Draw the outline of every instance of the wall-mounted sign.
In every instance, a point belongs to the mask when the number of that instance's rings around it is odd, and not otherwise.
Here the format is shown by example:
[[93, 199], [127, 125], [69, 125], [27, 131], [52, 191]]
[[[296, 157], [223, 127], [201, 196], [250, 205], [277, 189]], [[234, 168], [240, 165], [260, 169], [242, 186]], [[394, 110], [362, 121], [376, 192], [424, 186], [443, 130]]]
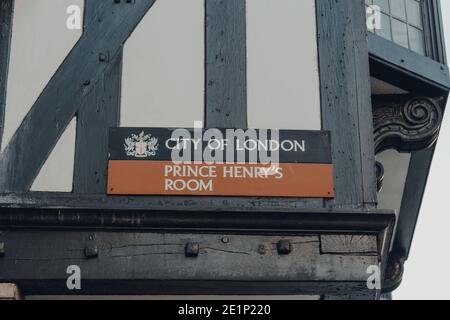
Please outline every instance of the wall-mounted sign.
[[334, 197], [333, 179], [333, 167], [331, 159], [330, 132], [320, 131], [268, 130], [256, 129], [186, 129], [164, 128], [112, 128], [110, 132], [109, 145], [108, 194], [113, 195], [184, 195], [207, 196], [253, 196], [276, 197], [307, 197], [330, 198]]

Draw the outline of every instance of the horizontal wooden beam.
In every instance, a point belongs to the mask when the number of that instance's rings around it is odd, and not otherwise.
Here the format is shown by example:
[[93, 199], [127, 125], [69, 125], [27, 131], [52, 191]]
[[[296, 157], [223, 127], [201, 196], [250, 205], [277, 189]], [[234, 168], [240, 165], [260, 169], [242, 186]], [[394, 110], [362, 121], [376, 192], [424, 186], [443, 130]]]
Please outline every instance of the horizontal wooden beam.
[[352, 212], [356, 213], [367, 212], [374, 212], [371, 210], [362, 210], [353, 208], [333, 209], [324, 209], [322, 206], [323, 200], [318, 198], [316, 202], [311, 202], [311, 199], [305, 198], [255, 197], [210, 197], [188, 196], [110, 196], [99, 194], [83, 194], [50, 192], [0, 193], [0, 206], [5, 207], [64, 208], [118, 209], [143, 209], [147, 210], [200, 211], [207, 211], [214, 207], [214, 211], [221, 212], [251, 211], [258, 212], [276, 211], [285, 212], [291, 211], [296, 212], [324, 212], [328, 211], [345, 213]]
[[[355, 237], [353, 244], [349, 242], [346, 254], [331, 250], [326, 253], [322, 252], [320, 234], [300, 235], [248, 235], [225, 233], [167, 233], [92, 231], [46, 231], [6, 230], [0, 232], [0, 241], [5, 242], [5, 253], [0, 259], [0, 282], [15, 279], [25, 295], [36, 294], [205, 294], [295, 294], [299, 295], [324, 294], [350, 294], [371, 292], [367, 286], [368, 266], [378, 266], [379, 256], [377, 252], [370, 252], [372, 247], [377, 246], [377, 236]], [[70, 290], [66, 285], [69, 275], [67, 271], [70, 266], [78, 266], [80, 271], [81, 290]], [[280, 252], [278, 245], [281, 241], [288, 241], [291, 246], [291, 252]], [[198, 255], [187, 255], [188, 244], [197, 244]], [[351, 250], [352, 245], [358, 250]]]
[[[449, 70], [447, 66], [422, 55], [416, 53], [379, 36], [369, 32], [368, 39], [369, 53], [372, 60], [378, 61], [378, 63], [386, 65], [389, 69], [402, 71], [403, 77], [411, 78], [410, 81], [415, 80], [431, 87], [442, 92], [448, 92], [450, 89], [450, 79]], [[403, 79], [390, 78], [386, 75], [388, 82], [393, 81], [402, 81]], [[382, 73], [380, 69], [380, 77]], [[419, 94], [417, 91], [413, 93]], [[377, 71], [372, 68], [372, 71]], [[392, 83], [396, 85], [397, 83]]]
[[[237, 212], [144, 210], [102, 209], [42, 209], [4, 207], [0, 206], [0, 241], [4, 249], [0, 261], [0, 282], [20, 279], [19, 284], [26, 294], [172, 294], [289, 294], [350, 294], [357, 292], [367, 297], [367, 266], [382, 264], [381, 273], [385, 267], [395, 216], [391, 213], [378, 211], [350, 212], [321, 210], [281, 212], [274, 211], [268, 212], [241, 211]], [[66, 270], [71, 264], [81, 267], [84, 283], [82, 291], [69, 292], [65, 286]]]
[[106, 280], [99, 281], [85, 280], [84, 287], [78, 292], [68, 291], [64, 281], [58, 280], [48, 280], [21, 280], [20, 285], [24, 290], [24, 296], [51, 296], [55, 295], [68, 296], [116, 296], [120, 295], [169, 296], [182, 299], [186, 296], [226, 296], [222, 298], [227, 300], [228, 296], [292, 296], [325, 296], [330, 295], [334, 299], [350, 299], [355, 296], [370, 300], [375, 299], [380, 296], [377, 291], [367, 290], [367, 282], [336, 282], [332, 283], [310, 282], [267, 282], [207, 281], [173, 281], [167, 280], [161, 281], [131, 280], [118, 280], [114, 281]]
[[282, 231], [309, 232], [313, 231], [363, 233], [380, 235], [390, 233], [396, 217], [392, 212], [382, 211], [370, 211], [320, 210], [294, 210], [282, 212], [276, 210], [270, 211], [223, 211], [199, 210], [191, 211], [177, 210], [171, 211], [167, 209], [154, 210], [141, 208], [136, 210], [124, 209], [73, 209], [29, 208], [6, 207], [0, 205], [0, 228], [39, 228], [43, 229], [50, 228], [81, 229], [86, 228], [105, 229], [124, 229], [136, 231], [149, 230], [236, 230], [277, 232]]

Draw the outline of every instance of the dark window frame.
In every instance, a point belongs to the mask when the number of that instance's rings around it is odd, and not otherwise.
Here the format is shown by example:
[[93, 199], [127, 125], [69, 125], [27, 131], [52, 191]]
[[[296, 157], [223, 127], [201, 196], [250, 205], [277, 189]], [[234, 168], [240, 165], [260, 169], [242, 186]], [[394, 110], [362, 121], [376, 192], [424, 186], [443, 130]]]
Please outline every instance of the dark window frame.
[[391, 83], [408, 91], [413, 91], [421, 94], [428, 93], [446, 95], [450, 89], [449, 70], [447, 66], [440, 0], [422, 0], [423, 10], [423, 18], [426, 55], [419, 54], [394, 42], [372, 32], [368, 32], [368, 43], [371, 67], [371, 75], [384, 81]]
[[423, 0], [423, 19], [425, 34], [425, 40], [427, 57], [428, 57], [438, 62], [443, 64], [447, 64], [446, 54], [445, 47], [445, 42], [443, 32], [442, 16], [440, 0]]
[[[425, 22], [426, 18], [424, 14], [427, 5], [425, 0], [385, 0], [387, 3], [387, 8], [380, 7], [380, 14], [387, 19], [388, 24], [384, 26], [388, 28], [383, 31], [373, 30], [371, 32], [402, 46], [410, 50], [423, 55], [428, 56], [427, 46], [427, 42], [425, 38], [425, 33], [428, 31], [425, 27]], [[406, 34], [403, 35], [406, 36], [404, 45], [400, 43], [395, 39], [394, 24], [394, 20], [404, 25]], [[412, 1], [418, 4], [420, 12], [419, 19], [420, 17], [420, 23], [414, 23], [409, 15], [408, 4]], [[414, 49], [411, 32], [412, 29], [416, 29], [420, 34], [420, 51], [418, 48]], [[404, 6], [404, 16], [397, 15], [393, 6], [393, 2], [398, 3], [396, 2], [402, 1]], [[366, 0], [366, 5], [378, 5], [372, 0]]]
[[[442, 64], [446, 64], [446, 58], [445, 45], [443, 35], [443, 31], [441, 9], [440, 0], [421, 0], [422, 25], [424, 52], [423, 56], [430, 58]], [[386, 39], [394, 44], [392, 45], [401, 46], [392, 39]], [[409, 44], [407, 49], [420, 55], [421, 54], [412, 50]], [[372, 33], [382, 38], [384, 38], [375, 32]], [[391, 19], [398, 19], [390, 14]], [[404, 22], [409, 25], [405, 20]], [[409, 35], [408, 37], [408, 43], [409, 41]]]

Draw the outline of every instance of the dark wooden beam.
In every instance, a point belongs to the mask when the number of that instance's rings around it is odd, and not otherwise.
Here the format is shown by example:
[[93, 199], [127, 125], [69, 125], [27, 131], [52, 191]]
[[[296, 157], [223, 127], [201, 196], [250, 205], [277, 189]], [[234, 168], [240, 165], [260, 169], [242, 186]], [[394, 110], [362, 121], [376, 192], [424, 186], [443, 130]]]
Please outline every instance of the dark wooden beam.
[[206, 47], [205, 84], [206, 88], [205, 93], [206, 116], [205, 123], [207, 127], [226, 128], [247, 128], [247, 96], [246, 73], [246, 0], [205, 0], [206, 14]]
[[[259, 282], [237, 281], [194, 281], [184, 280], [176, 281], [168, 280], [160, 281], [138, 280], [97, 280], [85, 279], [82, 283], [81, 291], [68, 291], [64, 280], [43, 279], [41, 280], [20, 280], [19, 283], [25, 296], [59, 295], [78, 296], [95, 300], [95, 295], [106, 296], [131, 295], [153, 295], [157, 296], [166, 295], [171, 295], [183, 300], [184, 296], [212, 295], [221, 296], [225, 299], [229, 296], [275, 296], [279, 295], [306, 296], [318, 296], [326, 292], [324, 300], [335, 300], [340, 299], [344, 300], [355, 299], [374, 300], [377, 295], [377, 291], [367, 290], [367, 285], [365, 281], [347, 282], [349, 281], [323, 282], [306, 281], [300, 282], [281, 282], [269, 281]], [[328, 295], [332, 298], [327, 299]]]
[[329, 232], [355, 232], [384, 233], [394, 223], [395, 215], [388, 211], [330, 210], [310, 210], [302, 209], [281, 211], [277, 210], [258, 211], [250, 210], [232, 210], [219, 212], [213, 211], [209, 208], [193, 210], [177, 210], [173, 208], [141, 208], [132, 210], [118, 207], [103, 208], [97, 203], [94, 209], [81, 209], [77, 208], [63, 209], [38, 208], [34, 205], [30, 208], [21, 208], [0, 206], [0, 228], [72, 228], [77, 229], [82, 228], [144, 230], [225, 230], [256, 231], [269, 233], [274, 232], [292, 232], [325, 230]]
[[[418, 89], [422, 92], [413, 92], [419, 94], [424, 91], [424, 88], [420, 88], [420, 85], [414, 86], [414, 80], [419, 80], [422, 84], [432, 89], [447, 93], [450, 88], [450, 83], [449, 70], [447, 66], [441, 63], [407, 49], [375, 34], [369, 33], [368, 41], [369, 51], [372, 62], [372, 75], [384, 81], [386, 81], [407, 90], [413, 90]], [[389, 70], [384, 70], [382, 66], [386, 66], [391, 70], [389, 75], [384, 73]], [[395, 71], [401, 76], [393, 77]], [[427, 94], [433, 94], [428, 91]]]
[[[92, 25], [94, 22], [93, 20], [98, 16], [96, 15], [101, 14], [102, 8], [106, 1], [90, 0], [85, 0], [84, 3], [84, 16], [83, 20], [84, 24], [84, 30], [87, 30], [88, 26]], [[100, 5], [98, 4], [101, 3]]]
[[347, 294], [327, 294], [322, 297], [322, 300], [329, 301], [356, 301], [375, 300], [380, 298], [376, 291], [368, 291], [370, 290], [364, 291], [359, 291], [355, 290], [354, 292]]
[[[123, 49], [120, 49], [114, 57], [104, 54], [99, 55], [99, 61], [108, 64], [104, 74], [94, 86], [86, 99], [85, 107], [79, 110], [77, 114], [77, 127], [74, 174], [73, 183], [73, 191], [80, 194], [93, 193], [104, 193], [106, 189], [107, 161], [108, 145], [108, 128], [117, 126], [119, 121], [121, 84], [123, 53]], [[89, 30], [95, 22], [96, 17], [102, 12], [103, 8], [98, 6], [98, 0], [86, 0], [84, 12], [84, 30]]]
[[447, 59], [445, 46], [445, 42], [442, 18], [442, 14], [440, 0], [425, 0], [427, 1], [422, 1], [422, 5], [424, 13], [424, 25], [425, 37], [427, 49], [427, 55], [432, 59], [445, 65], [447, 64]]
[[106, 64], [110, 58], [112, 60], [104, 74], [94, 86], [91, 92], [87, 95], [85, 108], [80, 109], [77, 115], [77, 127], [75, 161], [73, 192], [80, 194], [104, 194], [106, 189], [107, 179], [108, 151], [108, 136], [109, 128], [118, 126], [120, 109], [120, 100], [123, 50], [119, 50], [115, 57], [111, 57], [105, 56], [102, 58]]
[[14, 0], [2, 0], [0, 4], [0, 148], [2, 145], [2, 139], [4, 128], [4, 120], [6, 104], [6, 99], [8, 76], [9, 65], [10, 55], [10, 49], [12, 30]]
[[[311, 212], [316, 213], [330, 210], [329, 211], [339, 215], [342, 213], [356, 213], [361, 211], [358, 209], [346, 208], [324, 209], [321, 207], [311, 207], [308, 199], [284, 198], [258, 198], [252, 197], [248, 198], [238, 197], [206, 197], [184, 196], [122, 196], [118, 197], [96, 194], [84, 194], [80, 195], [72, 193], [36, 192], [31, 192], [22, 194], [5, 194], [0, 196], [0, 207], [7, 208], [13, 208], [15, 207], [44, 209], [49, 208], [74, 209], [78, 208], [95, 209], [105, 209], [124, 210], [128, 209], [156, 211], [183, 211], [187, 212], [206, 211], [214, 209], [218, 214], [224, 212], [254, 212], [260, 214], [264, 212]], [[368, 213], [372, 211], [367, 210]]]
[[398, 221], [397, 230], [394, 243], [393, 251], [399, 256], [405, 260], [408, 258], [412, 243], [413, 238], [423, 199], [430, 169], [435, 150], [435, 145], [432, 148], [412, 153], [402, 201]]
[[317, 12], [318, 38], [323, 130], [331, 130], [333, 161], [335, 167], [335, 177], [336, 199], [326, 202], [326, 206], [335, 207], [374, 207], [376, 203], [377, 190], [373, 136], [373, 126], [371, 120], [370, 82], [366, 33], [365, 0], [350, 1], [316, 0]]
[[85, 30], [83, 35], [54, 75], [12, 138], [9, 144], [0, 156], [0, 192], [25, 192], [29, 190], [35, 178], [70, 121], [85, 103], [88, 96], [94, 86], [104, 74], [108, 64], [100, 59], [101, 55], [115, 57], [134, 29], [154, 3], [154, 0], [142, 0], [129, 2], [103, 1], [98, 3], [98, 9], [94, 23]]
[[[322, 212], [270, 213], [160, 212], [121, 210], [68, 210], [1, 208], [0, 213], [0, 242], [4, 244], [4, 253], [0, 259], [0, 281], [19, 279], [18, 283], [25, 294], [167, 294], [313, 294], [377, 296], [381, 292], [369, 290], [366, 283], [368, 266], [376, 265], [385, 259], [394, 221], [393, 214], [341, 213]], [[66, 288], [67, 268], [70, 264], [81, 267], [82, 290], [73, 292]], [[186, 250], [188, 242], [198, 244], [198, 255], [188, 256]], [[289, 242], [290, 252], [280, 252], [279, 241]], [[324, 268], [316, 269], [318, 263]]]

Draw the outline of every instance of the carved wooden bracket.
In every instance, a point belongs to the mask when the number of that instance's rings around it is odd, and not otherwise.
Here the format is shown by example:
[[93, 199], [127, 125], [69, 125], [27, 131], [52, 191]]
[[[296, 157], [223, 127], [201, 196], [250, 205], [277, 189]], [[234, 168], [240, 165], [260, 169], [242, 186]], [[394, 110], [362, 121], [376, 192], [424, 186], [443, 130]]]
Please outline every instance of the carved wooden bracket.
[[375, 144], [375, 153], [377, 154], [388, 149], [394, 149], [400, 152], [411, 152], [426, 149], [434, 145], [438, 137], [443, 117], [443, 113], [440, 104], [440, 99], [425, 97], [416, 97], [408, 95], [385, 95], [383, 96], [373, 96], [373, 103], [374, 134]]
[[[375, 154], [390, 149], [394, 149], [400, 152], [412, 152], [426, 149], [434, 145], [438, 137], [443, 117], [443, 113], [441, 105], [442, 98], [419, 97], [408, 95], [381, 95], [372, 97], [374, 128]], [[384, 175], [383, 164], [376, 162], [377, 183], [378, 191], [381, 191]]]
[[[443, 118], [443, 98], [420, 97], [409, 95], [385, 95], [372, 97], [374, 129], [375, 155], [389, 149], [394, 149], [400, 152], [410, 152], [423, 150], [432, 147], [436, 142], [438, 138]], [[392, 292], [401, 284], [404, 267], [405, 255], [392, 253], [388, 261], [383, 284], [383, 292]], [[384, 169], [382, 164], [377, 161], [376, 165], [377, 183], [378, 191], [381, 190], [384, 177]]]

